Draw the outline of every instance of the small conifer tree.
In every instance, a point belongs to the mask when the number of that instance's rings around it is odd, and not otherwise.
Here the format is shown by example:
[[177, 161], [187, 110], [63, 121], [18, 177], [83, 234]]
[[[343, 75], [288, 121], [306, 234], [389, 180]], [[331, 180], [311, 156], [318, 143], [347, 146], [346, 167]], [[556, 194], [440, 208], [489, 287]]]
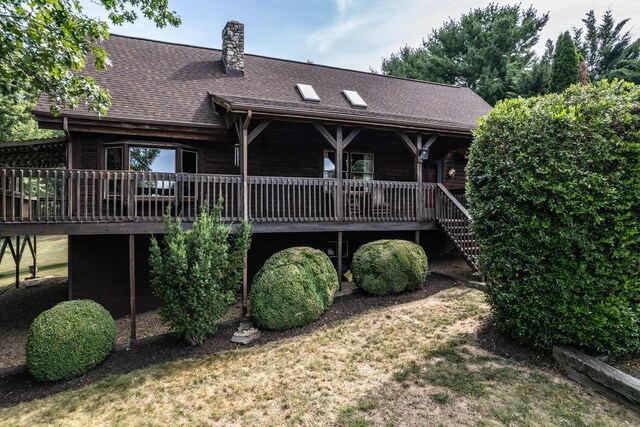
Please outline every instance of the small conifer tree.
[[204, 208], [194, 222], [191, 230], [183, 230], [180, 216], [173, 222], [168, 211], [164, 216], [165, 232], [162, 248], [155, 237], [151, 237], [150, 261], [152, 290], [162, 301], [160, 316], [173, 332], [182, 337], [192, 345], [202, 344], [207, 333], [213, 333], [216, 329], [216, 322], [225, 315], [239, 288], [243, 274], [244, 260], [249, 248], [251, 239], [251, 226], [245, 222], [241, 223], [233, 235], [230, 228], [221, 221], [222, 202], [220, 201], [210, 213]]
[[579, 81], [579, 76], [580, 60], [574, 43], [568, 31], [559, 36], [556, 45], [552, 63], [550, 87], [553, 92], [560, 92]]

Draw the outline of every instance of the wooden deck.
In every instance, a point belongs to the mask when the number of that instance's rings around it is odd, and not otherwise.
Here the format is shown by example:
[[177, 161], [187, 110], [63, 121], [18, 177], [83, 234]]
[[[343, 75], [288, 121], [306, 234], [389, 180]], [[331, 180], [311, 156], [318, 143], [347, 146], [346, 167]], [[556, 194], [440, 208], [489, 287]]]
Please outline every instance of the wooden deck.
[[[437, 184], [409, 182], [345, 180], [312, 178], [249, 176], [244, 186], [240, 175], [182, 174], [120, 171], [2, 168], [0, 172], [0, 236], [62, 234], [142, 234], [163, 232], [163, 213], [169, 210], [172, 216], [181, 215], [185, 224], [192, 222], [201, 207], [212, 207], [221, 199], [223, 220], [229, 223], [237, 223], [246, 217], [254, 226], [255, 232], [278, 232], [366, 230], [416, 230], [437, 228], [435, 215]], [[246, 188], [246, 205], [242, 188]]]

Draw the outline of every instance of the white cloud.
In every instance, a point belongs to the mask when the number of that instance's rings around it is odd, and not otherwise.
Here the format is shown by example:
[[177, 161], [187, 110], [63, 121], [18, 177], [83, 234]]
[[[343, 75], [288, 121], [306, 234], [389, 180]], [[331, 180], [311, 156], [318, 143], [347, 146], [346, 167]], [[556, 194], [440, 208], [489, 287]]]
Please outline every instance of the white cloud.
[[338, 10], [340, 14], [344, 14], [345, 11], [346, 13], [346, 9], [352, 5], [352, 0], [336, 0], [336, 3]]

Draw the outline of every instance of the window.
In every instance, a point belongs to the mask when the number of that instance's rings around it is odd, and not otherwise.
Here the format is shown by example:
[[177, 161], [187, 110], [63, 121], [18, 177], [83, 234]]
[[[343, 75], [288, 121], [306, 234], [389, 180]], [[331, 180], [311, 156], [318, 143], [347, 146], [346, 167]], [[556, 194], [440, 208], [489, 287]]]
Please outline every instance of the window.
[[320, 99], [314, 88], [310, 85], [306, 84], [302, 84], [298, 83], [296, 86], [302, 97], [305, 101], [307, 101], [320, 102]]
[[[343, 179], [370, 180], [374, 180], [374, 155], [370, 153], [343, 152], [343, 158], [344, 162], [343, 169]], [[323, 158], [323, 178], [336, 178], [335, 151], [325, 150]]]
[[130, 170], [138, 172], [143, 172], [176, 173], [176, 149], [147, 148], [143, 147], [130, 147], [129, 152], [129, 160]]
[[350, 153], [350, 173], [351, 179], [362, 180], [374, 180], [374, 158], [373, 154], [369, 153]]

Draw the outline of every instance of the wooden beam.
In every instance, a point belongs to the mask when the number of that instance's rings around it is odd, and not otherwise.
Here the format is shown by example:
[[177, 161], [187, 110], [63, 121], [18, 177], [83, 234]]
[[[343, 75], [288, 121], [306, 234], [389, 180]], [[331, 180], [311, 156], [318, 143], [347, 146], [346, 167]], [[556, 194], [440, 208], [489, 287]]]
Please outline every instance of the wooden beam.
[[338, 150], [337, 145], [337, 141], [324, 126], [320, 124], [314, 123], [313, 125], [316, 129], [332, 147], [333, 149], [337, 151]]
[[[422, 134], [418, 133], [416, 140], [416, 149], [418, 154], [415, 158], [415, 172], [416, 182], [421, 183], [423, 182], [423, 161], [420, 155], [420, 152], [423, 147], [422, 140]], [[425, 207], [425, 191], [419, 188], [416, 200], [417, 205], [416, 208], [416, 214], [422, 219]], [[419, 232], [417, 232], [416, 238], [417, 242], [415, 243], [419, 243]]]
[[338, 290], [342, 292], [342, 288], [343, 274], [342, 268], [343, 248], [342, 250], [343, 242], [343, 232], [338, 230], [336, 253], [337, 251], [337, 273], [339, 282], [339, 286]]
[[252, 144], [251, 143], [255, 138], [261, 134], [261, 132], [273, 121], [270, 119], [265, 119], [257, 125], [255, 129], [248, 135], [248, 144]]
[[336, 149], [336, 166], [336, 178], [338, 182], [337, 193], [337, 203], [335, 203], [336, 211], [336, 215], [339, 220], [343, 220], [343, 208], [344, 204], [343, 189], [343, 150], [342, 125], [337, 126], [335, 143]]
[[416, 158], [419, 154], [417, 149], [413, 142], [405, 132], [401, 132], [399, 131], [395, 133], [400, 139], [407, 147], [413, 154]]
[[[246, 119], [242, 125], [240, 143], [241, 165], [242, 205], [242, 221], [249, 221], [249, 210], [248, 187], [248, 153], [249, 139], [248, 130], [252, 116], [251, 109], [247, 113]], [[242, 296], [242, 307], [243, 315], [247, 315], [248, 301], [248, 262], [246, 254], [243, 260], [243, 273]]]
[[429, 149], [432, 144], [437, 140], [438, 136], [439, 135], [432, 135], [427, 142], [423, 144], [422, 148], [427, 149]]
[[343, 141], [343, 149], [345, 149], [355, 138], [360, 132], [363, 129], [359, 128], [355, 128]]
[[133, 341], [137, 339], [136, 328], [136, 300], [135, 277], [135, 243], [134, 238], [136, 237], [132, 234], [129, 234], [128, 246], [129, 248], [129, 282], [130, 304], [130, 340]]

